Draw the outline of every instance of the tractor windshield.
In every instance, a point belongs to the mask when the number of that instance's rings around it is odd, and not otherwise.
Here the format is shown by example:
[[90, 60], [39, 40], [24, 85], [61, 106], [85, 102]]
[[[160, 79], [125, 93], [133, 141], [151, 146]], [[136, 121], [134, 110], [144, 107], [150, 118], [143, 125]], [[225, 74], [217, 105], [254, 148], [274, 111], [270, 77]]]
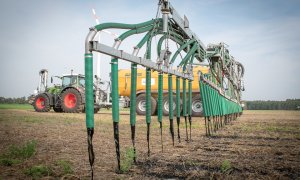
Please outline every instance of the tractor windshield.
[[68, 86], [73, 86], [77, 84], [77, 76], [64, 76], [62, 80], [62, 86], [65, 86], [63, 87]]
[[79, 85], [83, 87], [85, 86], [85, 78], [83, 77], [79, 77]]

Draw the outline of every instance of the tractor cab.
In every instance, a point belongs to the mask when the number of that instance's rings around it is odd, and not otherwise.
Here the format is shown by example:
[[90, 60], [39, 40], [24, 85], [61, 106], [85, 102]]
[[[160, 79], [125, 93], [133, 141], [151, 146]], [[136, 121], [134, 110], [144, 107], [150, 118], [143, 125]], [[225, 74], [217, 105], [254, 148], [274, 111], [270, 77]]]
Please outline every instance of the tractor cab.
[[84, 87], [85, 85], [85, 80], [84, 76], [79, 74], [78, 75], [74, 75], [74, 74], [72, 75], [64, 75], [62, 78], [62, 86], [63, 88], [68, 87]]

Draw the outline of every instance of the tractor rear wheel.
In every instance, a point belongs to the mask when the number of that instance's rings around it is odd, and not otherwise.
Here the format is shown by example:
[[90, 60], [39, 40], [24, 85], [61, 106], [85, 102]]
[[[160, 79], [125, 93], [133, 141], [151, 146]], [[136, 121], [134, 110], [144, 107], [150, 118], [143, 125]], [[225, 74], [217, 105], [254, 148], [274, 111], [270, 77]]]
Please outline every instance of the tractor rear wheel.
[[33, 106], [36, 112], [49, 112], [50, 110], [50, 102], [48, 96], [45, 94], [38, 94], [35, 98], [33, 104]]
[[95, 114], [99, 112], [100, 108], [94, 108], [94, 112]]
[[61, 106], [64, 112], [69, 113], [78, 113], [82, 112], [83, 108], [81, 97], [80, 93], [75, 89], [73, 88], [71, 88], [64, 91], [61, 96], [62, 98], [62, 102]]
[[[140, 94], [136, 99], [136, 111], [138, 115], [146, 115], [146, 95], [144, 94]], [[157, 108], [157, 102], [151, 95], [151, 115], [155, 115], [156, 110]]]

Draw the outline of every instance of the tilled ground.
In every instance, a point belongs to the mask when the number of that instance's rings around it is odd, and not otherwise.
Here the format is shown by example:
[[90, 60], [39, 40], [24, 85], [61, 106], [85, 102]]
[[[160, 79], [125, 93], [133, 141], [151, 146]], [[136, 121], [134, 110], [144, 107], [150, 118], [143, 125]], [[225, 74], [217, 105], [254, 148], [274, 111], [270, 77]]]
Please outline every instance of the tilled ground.
[[[183, 118], [181, 118], [181, 143], [179, 143], [177, 137], [176, 123], [174, 120], [175, 134], [175, 147], [173, 147], [169, 129], [169, 122], [166, 117], [163, 121], [163, 153], [162, 149], [161, 140], [157, 117], [152, 117], [151, 132], [150, 158], [147, 154], [146, 127], [144, 116], [137, 116], [136, 144], [137, 152], [137, 161], [127, 173], [123, 174], [116, 173], [117, 164], [113, 136], [113, 130], [110, 112], [106, 111], [95, 114], [95, 132], [93, 141], [95, 154], [94, 173], [94, 179], [166, 179], [170, 178], [181, 179], [300, 179], [300, 112], [292, 111], [245, 111], [243, 115], [218, 131], [213, 137], [205, 137], [204, 118], [193, 118], [192, 131], [192, 141], [186, 142], [186, 131]], [[54, 170], [54, 175], [45, 179], [90, 179], [90, 170], [87, 151], [87, 138], [85, 124], [85, 114], [37, 113], [32, 110], [0, 110], [0, 154], [6, 152], [9, 146], [13, 144], [18, 145], [31, 140], [37, 140], [37, 151], [32, 157], [19, 164], [8, 166], [0, 166], [0, 179], [32, 179], [23, 172], [30, 167], [38, 165], [52, 166], [58, 160], [66, 160], [71, 162], [74, 172], [72, 176], [62, 176]], [[121, 153], [132, 146], [130, 136], [129, 113], [125, 111], [120, 115], [120, 137]], [[225, 162], [229, 163], [227, 171], [223, 170]]]

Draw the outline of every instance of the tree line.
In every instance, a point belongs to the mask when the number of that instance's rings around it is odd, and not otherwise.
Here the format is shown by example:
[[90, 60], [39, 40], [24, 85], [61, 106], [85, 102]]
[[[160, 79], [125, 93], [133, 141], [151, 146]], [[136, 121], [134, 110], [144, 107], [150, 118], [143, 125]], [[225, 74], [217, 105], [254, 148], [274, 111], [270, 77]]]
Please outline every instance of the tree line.
[[[244, 104], [245, 105], [244, 109], [251, 110], [300, 110], [300, 99], [288, 99], [284, 101], [263, 101], [259, 100], [253, 101], [245, 101]], [[25, 97], [14, 98], [10, 98], [0, 97], [0, 104], [26, 104], [28, 103], [28, 99], [24, 96]]]
[[0, 97], [0, 104], [27, 104], [28, 102], [28, 101], [25, 96], [24, 97], [14, 98], [10, 98]]
[[300, 110], [300, 99], [288, 99], [284, 101], [260, 101], [262, 100], [256, 101], [247, 101], [244, 103], [245, 105], [244, 109], [253, 110]]

